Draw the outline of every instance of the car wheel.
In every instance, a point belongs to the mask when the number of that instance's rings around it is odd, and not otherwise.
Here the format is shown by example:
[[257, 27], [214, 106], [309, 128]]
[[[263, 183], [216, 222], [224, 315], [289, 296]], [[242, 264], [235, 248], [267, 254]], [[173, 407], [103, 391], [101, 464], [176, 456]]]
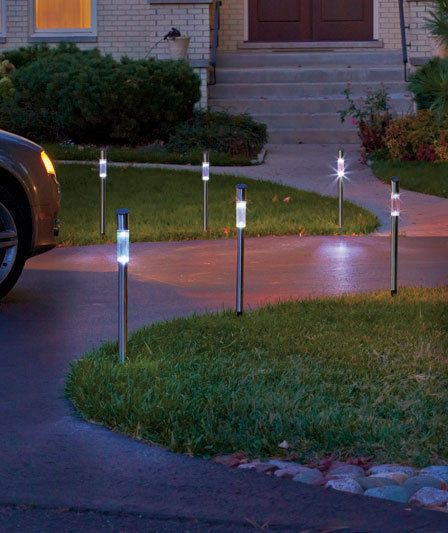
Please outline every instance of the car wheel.
[[4, 297], [13, 287], [17, 281], [23, 269], [26, 258], [26, 236], [24, 217], [20, 210], [16, 205], [8, 191], [0, 187], [0, 298]]

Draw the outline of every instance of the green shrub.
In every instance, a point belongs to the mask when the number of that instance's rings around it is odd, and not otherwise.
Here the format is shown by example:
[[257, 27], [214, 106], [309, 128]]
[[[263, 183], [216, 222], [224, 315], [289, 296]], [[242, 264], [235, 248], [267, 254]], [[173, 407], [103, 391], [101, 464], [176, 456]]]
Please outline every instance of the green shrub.
[[420, 68], [418, 70], [411, 79], [409, 87], [414, 96], [418, 109], [429, 109], [433, 111], [440, 120], [448, 114], [448, 59], [442, 59], [436, 58], [431, 60]]
[[433, 0], [433, 9], [430, 10], [428, 19], [427, 20], [427, 27], [429, 31], [433, 36], [437, 37], [440, 43], [448, 47], [448, 0]]
[[15, 70], [11, 76], [14, 87], [14, 95], [11, 100], [0, 104], [0, 120], [2, 127], [39, 141], [58, 142], [68, 140], [80, 143], [105, 144], [145, 144], [158, 140], [166, 140], [177, 124], [192, 117], [195, 103], [200, 99], [200, 80], [186, 62], [177, 61], [139, 60], [123, 59], [119, 62], [109, 56], [102, 56], [99, 51], [81, 51], [74, 46], [57, 48], [54, 52], [45, 52], [36, 59]]
[[448, 125], [448, 120], [442, 122], [435, 120], [433, 113], [427, 110], [423, 110], [415, 114], [392, 120], [387, 130], [385, 138], [385, 144], [391, 158], [406, 161], [426, 161], [431, 162], [444, 160], [446, 156], [446, 132]]
[[78, 50], [75, 44], [62, 43], [55, 47], [51, 47], [45, 43], [40, 43], [26, 47], [22, 47], [16, 50], [6, 51], [1, 54], [2, 58], [7, 60], [17, 68], [21, 68], [37, 60], [50, 55], [57, 55], [63, 53], [70, 53]]
[[193, 119], [184, 124], [179, 125], [169, 139], [167, 149], [182, 153], [197, 150], [207, 150], [251, 157], [256, 156], [266, 143], [268, 138], [266, 125], [256, 122], [249, 116], [244, 114], [238, 115], [232, 115], [226, 112], [197, 112]]

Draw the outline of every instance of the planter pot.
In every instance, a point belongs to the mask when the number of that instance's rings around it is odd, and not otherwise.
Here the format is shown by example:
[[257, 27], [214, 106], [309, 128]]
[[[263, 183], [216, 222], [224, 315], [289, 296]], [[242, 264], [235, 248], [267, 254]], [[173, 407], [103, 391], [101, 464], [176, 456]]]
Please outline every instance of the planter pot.
[[179, 60], [183, 59], [183, 60], [187, 59], [188, 49], [190, 41], [190, 37], [176, 37], [178, 38], [168, 40], [168, 44], [170, 52], [171, 58], [174, 60]]

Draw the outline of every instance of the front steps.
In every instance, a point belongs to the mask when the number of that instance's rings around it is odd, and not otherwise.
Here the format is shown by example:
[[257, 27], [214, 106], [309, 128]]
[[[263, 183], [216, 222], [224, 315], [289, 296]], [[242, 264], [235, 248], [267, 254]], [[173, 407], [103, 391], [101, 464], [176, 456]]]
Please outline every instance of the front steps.
[[378, 51], [305, 51], [301, 52], [250, 52], [220, 53], [218, 58], [217, 85], [210, 87], [210, 105], [212, 109], [224, 109], [237, 113], [250, 113], [255, 119], [267, 124], [271, 142], [288, 144], [303, 143], [349, 143], [358, 141], [357, 131], [350, 121], [341, 124], [338, 111], [347, 107], [342, 91], [350, 84], [355, 99], [362, 97], [368, 88], [379, 88], [383, 83], [391, 95], [394, 111], [398, 114], [407, 113], [413, 106], [404, 82], [401, 56], [398, 52]]

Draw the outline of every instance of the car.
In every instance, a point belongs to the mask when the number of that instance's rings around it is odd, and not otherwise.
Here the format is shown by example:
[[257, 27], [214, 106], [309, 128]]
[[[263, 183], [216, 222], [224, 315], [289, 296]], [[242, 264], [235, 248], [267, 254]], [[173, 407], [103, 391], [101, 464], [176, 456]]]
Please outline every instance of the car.
[[60, 188], [52, 161], [41, 146], [22, 137], [0, 130], [0, 300], [12, 289], [21, 275], [25, 262], [31, 257], [55, 248], [59, 231]]

